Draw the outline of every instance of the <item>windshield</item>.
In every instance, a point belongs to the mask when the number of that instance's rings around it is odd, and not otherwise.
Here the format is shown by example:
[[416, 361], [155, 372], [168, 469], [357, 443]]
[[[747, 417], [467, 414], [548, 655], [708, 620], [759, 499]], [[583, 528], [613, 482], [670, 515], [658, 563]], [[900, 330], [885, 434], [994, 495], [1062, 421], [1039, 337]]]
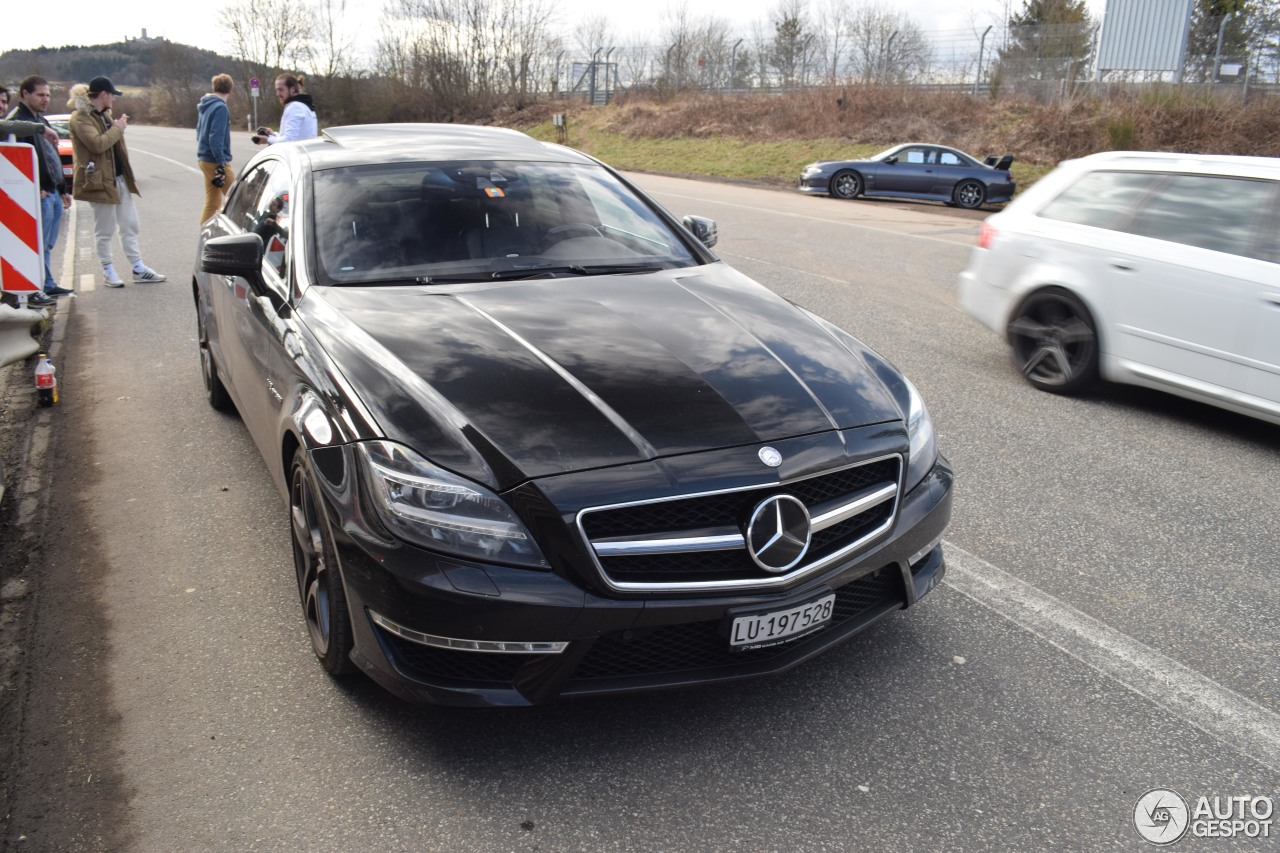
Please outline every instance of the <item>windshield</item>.
[[606, 169], [596, 165], [497, 161], [455, 161], [428, 163], [396, 163], [316, 171], [314, 202], [320, 281], [331, 284], [421, 281], [426, 283], [605, 272], [637, 272], [693, 265], [700, 262], [662, 218]]

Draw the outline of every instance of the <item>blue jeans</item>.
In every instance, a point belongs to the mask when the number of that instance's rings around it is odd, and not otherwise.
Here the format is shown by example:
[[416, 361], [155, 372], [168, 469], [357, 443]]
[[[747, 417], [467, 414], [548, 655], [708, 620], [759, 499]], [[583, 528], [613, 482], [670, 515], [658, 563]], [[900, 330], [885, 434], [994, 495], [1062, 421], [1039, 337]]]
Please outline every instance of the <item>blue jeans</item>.
[[43, 287], [47, 290], [58, 285], [52, 274], [50, 262], [52, 250], [57, 242], [63, 211], [62, 197], [55, 192], [41, 199], [43, 235], [45, 280]]

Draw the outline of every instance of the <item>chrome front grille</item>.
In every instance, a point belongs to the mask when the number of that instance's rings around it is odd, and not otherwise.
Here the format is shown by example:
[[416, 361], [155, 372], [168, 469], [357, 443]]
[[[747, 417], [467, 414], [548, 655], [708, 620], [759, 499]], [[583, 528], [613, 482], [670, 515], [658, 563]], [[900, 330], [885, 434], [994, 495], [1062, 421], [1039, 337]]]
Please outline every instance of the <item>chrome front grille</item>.
[[[891, 528], [898, 506], [901, 471], [901, 456], [893, 455], [830, 472], [780, 484], [669, 498], [583, 510], [578, 517], [579, 530], [589, 545], [605, 583], [620, 591], [723, 591], [778, 587], [847, 559], [874, 543]], [[811, 517], [812, 541], [802, 563], [784, 574], [773, 574], [761, 568], [751, 557], [746, 546], [745, 523], [759, 502], [776, 495], [789, 495], [803, 502]]]

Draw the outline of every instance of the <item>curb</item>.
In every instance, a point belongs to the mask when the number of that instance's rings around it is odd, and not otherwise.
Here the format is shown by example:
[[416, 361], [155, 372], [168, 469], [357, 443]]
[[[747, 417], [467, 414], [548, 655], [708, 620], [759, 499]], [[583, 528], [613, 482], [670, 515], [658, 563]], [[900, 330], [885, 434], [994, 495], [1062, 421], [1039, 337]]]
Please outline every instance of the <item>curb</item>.
[[[15, 466], [13, 486], [16, 490], [17, 502], [12, 522], [18, 531], [27, 531], [39, 508], [39, 496], [48, 485], [47, 459], [52, 432], [52, 424], [56, 407], [36, 408], [34, 386], [29, 382], [26, 391], [22, 390], [16, 371], [27, 367], [25, 358], [8, 366], [5, 373], [10, 373], [3, 385], [6, 397], [12, 411], [21, 411], [24, 398], [31, 398], [27, 403], [35, 412], [27, 417], [35, 421], [32, 428], [23, 430], [25, 434], [20, 442]], [[50, 325], [50, 331], [41, 338], [42, 344], [36, 351], [47, 353], [57, 367], [73, 311], [72, 305], [77, 297], [67, 296], [59, 299], [54, 306], [39, 311]], [[76, 281], [75, 268], [79, 203], [73, 203], [66, 221], [66, 235], [59, 284], [70, 289]], [[0, 501], [4, 498], [9, 477], [0, 466]]]
[[[22, 726], [22, 697], [27, 690], [26, 647], [34, 619], [41, 578], [31, 571], [32, 560], [40, 548], [53, 474], [51, 463], [57, 406], [46, 408], [37, 407], [36, 392], [26, 358], [0, 369], [0, 389], [7, 414], [5, 427], [18, 436], [14, 444], [11, 511], [0, 521], [6, 534], [0, 546], [0, 718], [7, 733], [15, 739]], [[51, 328], [42, 338], [43, 350], [57, 363], [73, 317], [75, 296], [64, 296], [46, 312]], [[62, 286], [75, 281], [77, 205], [73, 204], [67, 227], [66, 242], [60, 278]], [[8, 817], [8, 789], [0, 790], [0, 847], [4, 846], [5, 821]], [[13, 739], [0, 749], [0, 766], [11, 766], [18, 744]], [[5, 497], [4, 481], [0, 481], [0, 500]]]

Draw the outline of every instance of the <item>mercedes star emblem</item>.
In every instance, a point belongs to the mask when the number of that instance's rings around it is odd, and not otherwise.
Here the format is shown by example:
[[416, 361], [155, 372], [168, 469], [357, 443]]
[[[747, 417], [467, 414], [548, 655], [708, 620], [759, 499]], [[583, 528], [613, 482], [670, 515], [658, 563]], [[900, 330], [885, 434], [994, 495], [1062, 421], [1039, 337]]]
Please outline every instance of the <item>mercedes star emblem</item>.
[[759, 450], [758, 455], [762, 462], [770, 467], [776, 468], [780, 466], [782, 462], [782, 454], [777, 450], [770, 446], [765, 446]]
[[755, 563], [767, 572], [780, 573], [789, 570], [801, 562], [808, 550], [811, 540], [811, 519], [806, 506], [798, 499], [789, 495], [774, 495], [756, 506], [747, 525], [746, 536], [748, 550]]

